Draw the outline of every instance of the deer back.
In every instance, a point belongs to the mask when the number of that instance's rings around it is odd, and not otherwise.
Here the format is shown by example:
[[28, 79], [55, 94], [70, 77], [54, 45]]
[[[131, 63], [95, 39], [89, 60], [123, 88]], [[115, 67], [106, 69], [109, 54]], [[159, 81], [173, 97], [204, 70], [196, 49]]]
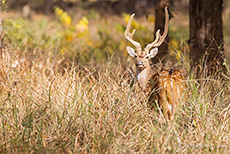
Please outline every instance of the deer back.
[[149, 83], [153, 84], [149, 87], [152, 87], [151, 93], [149, 97], [149, 105], [154, 106], [155, 108], [155, 104], [157, 100], [157, 102], [164, 115], [166, 119], [172, 119], [177, 106], [180, 102], [183, 103], [187, 100], [183, 97], [185, 86], [183, 83], [183, 78], [182, 74], [179, 70], [175, 70], [169, 69], [171, 70], [162, 70], [158, 73], [156, 73], [152, 76], [151, 80], [153, 80]]

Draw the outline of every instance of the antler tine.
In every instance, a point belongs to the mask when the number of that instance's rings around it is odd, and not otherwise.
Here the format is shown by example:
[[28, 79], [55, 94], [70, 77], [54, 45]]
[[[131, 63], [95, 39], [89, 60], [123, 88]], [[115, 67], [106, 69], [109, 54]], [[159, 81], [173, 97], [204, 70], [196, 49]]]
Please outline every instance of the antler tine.
[[141, 50], [141, 46], [140, 43], [137, 42], [132, 39], [133, 36], [136, 30], [134, 29], [132, 33], [130, 33], [131, 23], [135, 14], [132, 14], [128, 22], [127, 27], [124, 34], [127, 39], [139, 50]]
[[158, 29], [157, 33], [156, 31], [156, 36], [155, 41], [150, 44], [147, 45], [145, 49], [145, 50], [147, 53], [150, 49], [151, 48], [159, 41], [160, 33], [160, 29]]
[[145, 49], [145, 51], [149, 51], [151, 49], [149, 48], [156, 47], [160, 46], [163, 42], [166, 36], [167, 36], [168, 30], [169, 17], [167, 7], [166, 5], [165, 10], [165, 17], [166, 15], [165, 20], [164, 32], [162, 36], [161, 37], [160, 32], [159, 28], [158, 31], [156, 33], [156, 37], [155, 41], [150, 44], [147, 45]]
[[164, 32], [162, 36], [160, 36], [160, 38], [159, 42], [158, 42], [153, 46], [156, 47], [160, 46], [163, 42], [166, 36], [167, 36], [168, 30], [169, 16], [168, 11], [166, 6], [165, 9], [165, 17], [166, 15], [165, 20]]

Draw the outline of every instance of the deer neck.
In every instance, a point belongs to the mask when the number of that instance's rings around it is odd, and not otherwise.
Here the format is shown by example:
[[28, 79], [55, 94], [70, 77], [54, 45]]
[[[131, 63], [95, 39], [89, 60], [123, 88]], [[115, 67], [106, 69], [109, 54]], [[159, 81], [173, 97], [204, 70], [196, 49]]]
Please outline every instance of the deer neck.
[[137, 79], [141, 88], [145, 91], [149, 80], [150, 80], [153, 74], [150, 66], [147, 67], [142, 70], [141, 70], [137, 68]]

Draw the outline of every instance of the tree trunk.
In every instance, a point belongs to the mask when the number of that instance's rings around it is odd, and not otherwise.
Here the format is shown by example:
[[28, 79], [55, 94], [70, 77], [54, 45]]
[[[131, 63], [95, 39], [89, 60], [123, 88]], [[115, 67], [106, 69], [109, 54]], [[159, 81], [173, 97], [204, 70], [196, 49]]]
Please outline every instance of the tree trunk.
[[212, 74], [224, 68], [226, 72], [226, 68], [224, 65], [224, 61], [225, 57], [224, 55], [223, 32], [222, 9], [223, 0], [189, 0], [189, 20], [190, 38], [189, 43], [190, 41], [190, 49], [191, 67], [192, 68], [197, 70], [197, 74], [202, 73], [202, 69], [206, 66], [208, 67], [208, 74]]
[[[167, 5], [169, 10], [169, 4], [170, 0], [157, 0], [156, 2], [155, 17], [156, 15], [155, 26], [155, 30], [154, 30], [156, 34], [156, 32], [159, 28], [160, 30], [161, 35], [162, 35], [164, 31], [165, 19], [165, 8]], [[152, 61], [154, 64], [160, 62], [158, 61], [162, 61], [164, 64], [165, 58], [166, 54], [167, 56], [168, 50], [168, 44], [166, 43], [164, 43], [169, 41], [169, 39], [168, 34], [166, 38], [165, 37], [165, 42], [164, 41], [160, 47], [159, 46], [159, 51], [156, 57], [152, 59]], [[154, 37], [155, 39], [155, 36]]]

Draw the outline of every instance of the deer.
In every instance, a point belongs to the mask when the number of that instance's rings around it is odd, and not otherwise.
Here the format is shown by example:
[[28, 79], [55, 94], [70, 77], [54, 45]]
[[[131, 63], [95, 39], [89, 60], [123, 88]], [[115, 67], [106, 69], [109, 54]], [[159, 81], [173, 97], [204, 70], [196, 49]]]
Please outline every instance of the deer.
[[[131, 33], [130, 30], [132, 21], [135, 14], [132, 14], [128, 22], [126, 29], [124, 33], [126, 39], [136, 47], [136, 51], [131, 47], [127, 45], [127, 51], [130, 56], [135, 58], [136, 72], [136, 79], [139, 85], [143, 91], [149, 98], [148, 103], [150, 107], [157, 106], [153, 104], [157, 104], [158, 107], [162, 112], [165, 119], [172, 120], [177, 107], [181, 100], [180, 99], [182, 96], [182, 91], [186, 88], [183, 82], [183, 76], [181, 71], [172, 69], [162, 69], [159, 71], [155, 71], [153, 67], [151, 67], [150, 63], [150, 59], [154, 58], [158, 52], [158, 47], [162, 44], [168, 33], [169, 16], [168, 11], [166, 6], [165, 9], [165, 20], [164, 31], [161, 36], [159, 29], [157, 30], [155, 40], [149, 44], [142, 51], [141, 44], [138, 42], [133, 40], [133, 36], [135, 32], [135, 28]], [[182, 99], [182, 103], [184, 103], [183, 101]]]

